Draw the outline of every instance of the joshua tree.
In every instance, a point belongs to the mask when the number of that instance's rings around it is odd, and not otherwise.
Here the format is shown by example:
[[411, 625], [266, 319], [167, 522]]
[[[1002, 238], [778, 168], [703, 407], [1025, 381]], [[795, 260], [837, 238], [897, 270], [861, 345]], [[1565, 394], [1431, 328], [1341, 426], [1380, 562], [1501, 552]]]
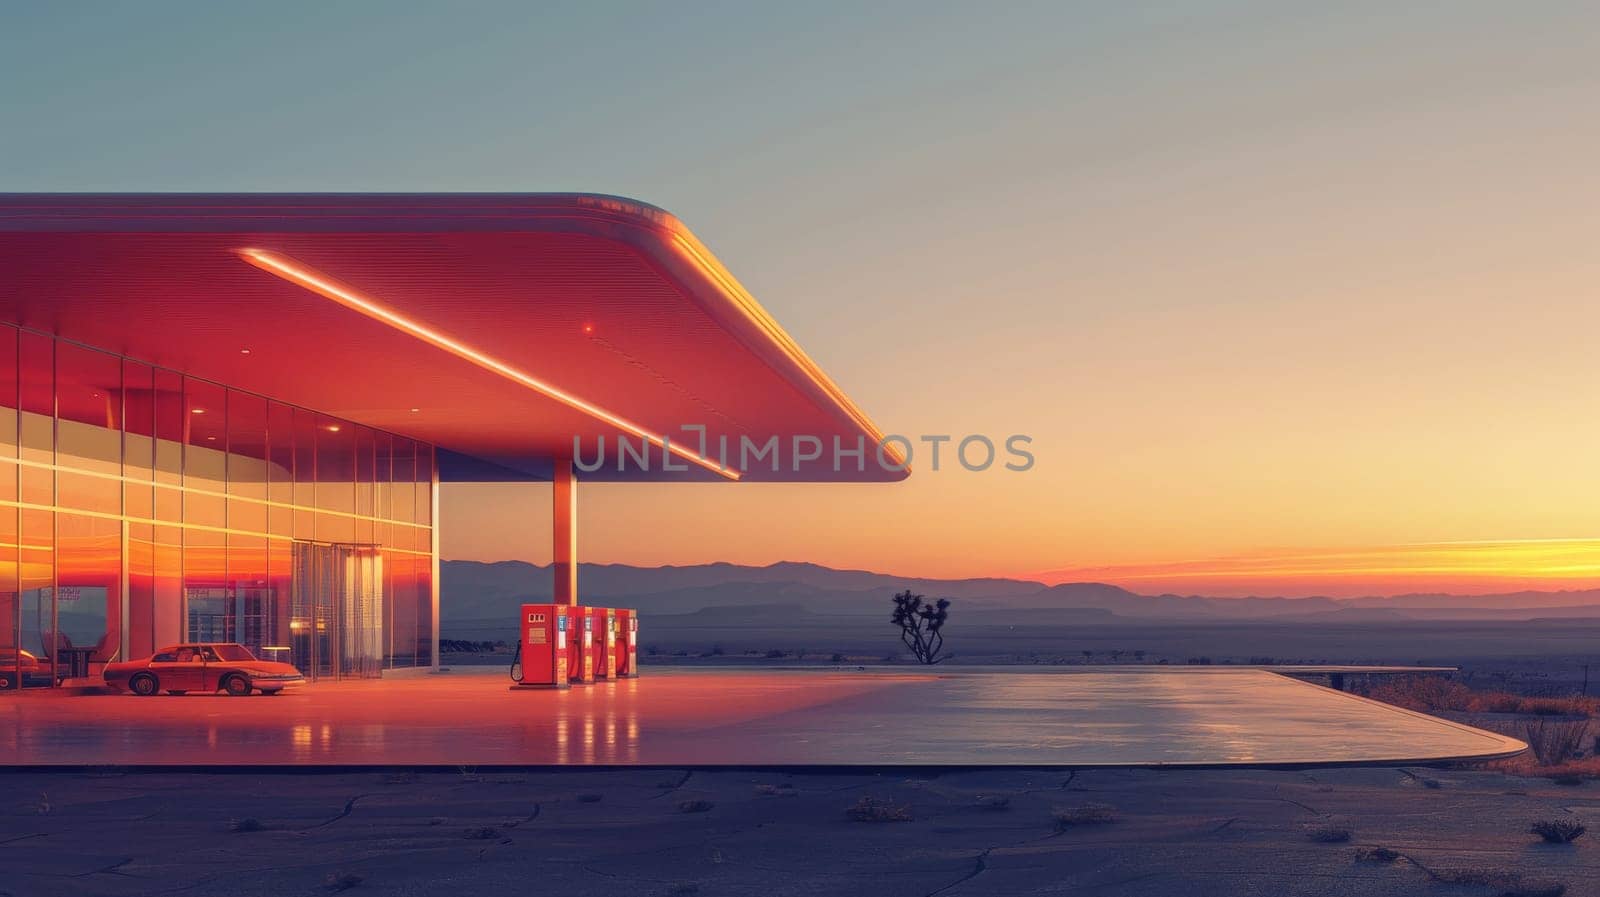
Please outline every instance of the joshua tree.
[[941, 598], [931, 603], [924, 603], [924, 596], [914, 594], [908, 590], [894, 596], [895, 609], [891, 621], [900, 627], [902, 641], [913, 653], [919, 662], [930, 665], [940, 662], [943, 643], [942, 628], [947, 619], [950, 600]]

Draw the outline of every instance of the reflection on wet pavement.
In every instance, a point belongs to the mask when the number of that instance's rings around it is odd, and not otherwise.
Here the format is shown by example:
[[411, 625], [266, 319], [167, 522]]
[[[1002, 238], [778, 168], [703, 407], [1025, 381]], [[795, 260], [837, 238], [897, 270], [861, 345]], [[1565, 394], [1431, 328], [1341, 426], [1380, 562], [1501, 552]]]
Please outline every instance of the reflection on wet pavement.
[[23, 695], [0, 704], [13, 723], [0, 732], [0, 748], [13, 764], [120, 765], [497, 765], [1173, 765], [1413, 762], [1497, 755], [1521, 749], [1518, 741], [1257, 670], [1125, 668], [1076, 672], [940, 671], [936, 674], [788, 670], [646, 671], [643, 678], [556, 691], [510, 691], [502, 674], [457, 673], [405, 679], [323, 683], [277, 697], [74, 695]]

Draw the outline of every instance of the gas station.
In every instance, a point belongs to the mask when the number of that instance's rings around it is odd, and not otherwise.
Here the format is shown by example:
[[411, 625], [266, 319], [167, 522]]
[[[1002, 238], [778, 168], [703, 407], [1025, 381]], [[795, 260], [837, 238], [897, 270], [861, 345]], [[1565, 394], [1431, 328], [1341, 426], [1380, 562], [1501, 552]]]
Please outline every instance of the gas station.
[[[0, 196], [0, 661], [0, 688], [93, 683], [100, 669], [183, 641], [236, 642], [320, 681], [385, 678], [439, 669], [439, 487], [452, 482], [551, 483], [555, 579], [552, 604], [520, 608], [518, 686], [556, 687], [636, 677], [638, 619], [630, 610], [585, 607], [577, 578], [579, 482], [893, 482], [908, 475], [902, 455], [698, 239], [672, 215], [641, 202], [592, 194], [5, 194]], [[819, 450], [739, 467], [740, 447], [798, 444], [799, 440], [890, 463], [838, 464]]]

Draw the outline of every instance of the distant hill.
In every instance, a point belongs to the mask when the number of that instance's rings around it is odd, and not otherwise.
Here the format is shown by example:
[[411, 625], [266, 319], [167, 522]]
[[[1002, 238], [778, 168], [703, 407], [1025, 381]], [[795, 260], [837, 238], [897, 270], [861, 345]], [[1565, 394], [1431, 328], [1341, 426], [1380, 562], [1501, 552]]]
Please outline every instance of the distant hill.
[[[580, 594], [586, 603], [609, 603], [636, 608], [654, 615], [694, 615], [693, 622], [721, 626], [769, 626], [796, 609], [818, 618], [884, 615], [890, 595], [908, 588], [921, 594], [960, 600], [965, 613], [980, 609], [1000, 620], [1027, 619], [1065, 622], [1180, 621], [1373, 622], [1423, 620], [1525, 620], [1537, 618], [1593, 618], [1600, 615], [1600, 590], [1512, 593], [1497, 595], [1416, 594], [1354, 598], [1290, 597], [1221, 598], [1204, 596], [1142, 595], [1104, 583], [1072, 583], [1049, 586], [1037, 581], [997, 578], [951, 580], [898, 576], [859, 570], [838, 570], [811, 563], [782, 562], [760, 567], [723, 563], [683, 566], [642, 567], [617, 564], [580, 564]], [[516, 604], [551, 600], [551, 567], [520, 562], [442, 561], [441, 592], [442, 633], [494, 630], [513, 617]]]

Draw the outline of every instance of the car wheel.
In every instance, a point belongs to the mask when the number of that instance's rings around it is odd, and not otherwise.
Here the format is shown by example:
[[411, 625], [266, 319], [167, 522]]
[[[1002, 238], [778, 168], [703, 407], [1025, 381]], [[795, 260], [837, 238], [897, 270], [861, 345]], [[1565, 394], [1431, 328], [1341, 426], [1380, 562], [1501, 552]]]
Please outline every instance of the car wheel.
[[227, 693], [232, 696], [245, 696], [249, 694], [251, 690], [251, 686], [246, 678], [237, 674], [228, 677], [224, 682], [223, 686]]
[[140, 674], [133, 677], [129, 683], [129, 688], [134, 694], [142, 696], [152, 696], [157, 694], [159, 690], [159, 685], [155, 676], [148, 674]]
[[0, 689], [8, 689], [12, 687], [11, 679], [8, 676], [0, 675]]

